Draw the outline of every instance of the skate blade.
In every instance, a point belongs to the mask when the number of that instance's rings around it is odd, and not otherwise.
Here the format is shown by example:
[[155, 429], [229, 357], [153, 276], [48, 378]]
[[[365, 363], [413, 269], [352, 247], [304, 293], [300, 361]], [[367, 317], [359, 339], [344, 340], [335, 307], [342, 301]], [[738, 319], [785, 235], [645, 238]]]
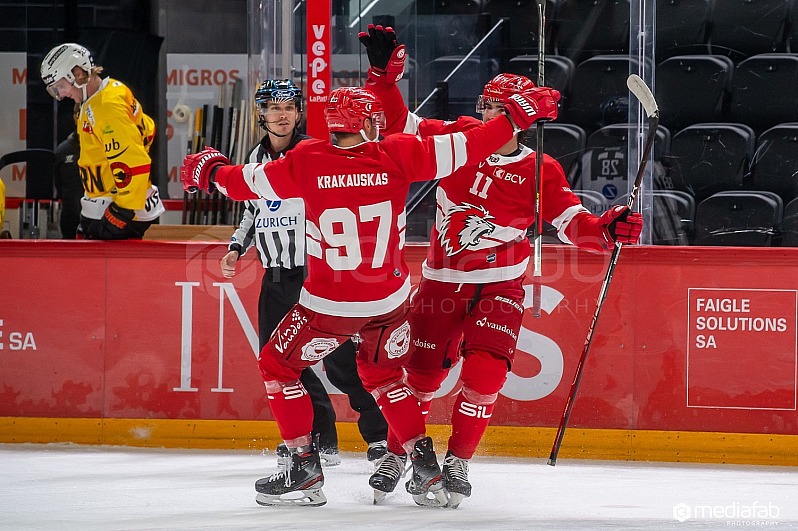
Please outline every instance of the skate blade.
[[373, 505], [377, 505], [384, 501], [387, 496], [387, 493], [376, 489], [373, 489]]
[[257, 493], [255, 501], [260, 505], [265, 506], [312, 506], [314, 507], [326, 505], [327, 501], [326, 497], [320, 489], [310, 489], [291, 492], [276, 496], [261, 493]]
[[325, 467], [330, 467], [337, 466], [341, 464], [341, 456], [334, 454], [324, 454], [320, 454], [320, 459]]
[[449, 501], [447, 507], [454, 509], [458, 508], [463, 499], [468, 497], [460, 493], [453, 492], [449, 492]]
[[449, 502], [449, 497], [447, 492], [443, 487], [442, 483], [433, 484], [427, 492], [422, 494], [413, 494], [412, 497], [415, 503], [420, 506], [438, 508], [447, 507]]

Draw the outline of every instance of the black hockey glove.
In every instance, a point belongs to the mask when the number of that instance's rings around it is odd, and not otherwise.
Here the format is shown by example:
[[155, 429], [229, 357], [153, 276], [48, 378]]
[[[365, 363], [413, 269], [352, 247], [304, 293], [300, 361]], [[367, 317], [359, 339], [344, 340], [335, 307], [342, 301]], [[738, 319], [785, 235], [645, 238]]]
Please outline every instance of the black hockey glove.
[[135, 219], [135, 211], [133, 210], [120, 207], [115, 203], [111, 203], [107, 208], [99, 224], [99, 232], [97, 239], [107, 240], [124, 239], [130, 238], [129, 224]]
[[373, 74], [378, 78], [382, 78], [388, 82], [395, 83], [403, 76], [406, 54], [405, 46], [398, 44], [395, 30], [390, 27], [384, 28], [380, 25], [368, 24], [368, 31], [359, 32], [358, 37], [361, 43], [365, 46]]

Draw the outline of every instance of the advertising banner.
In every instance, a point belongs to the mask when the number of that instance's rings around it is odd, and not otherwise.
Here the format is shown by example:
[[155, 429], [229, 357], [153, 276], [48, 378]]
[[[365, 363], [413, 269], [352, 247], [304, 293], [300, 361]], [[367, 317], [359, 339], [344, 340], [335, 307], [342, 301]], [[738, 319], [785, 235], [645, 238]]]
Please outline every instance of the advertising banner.
[[329, 94], [331, 90], [332, 70], [330, 27], [331, 13], [329, 0], [308, 0], [306, 4], [307, 14], [307, 67], [307, 99], [306, 104], [307, 134], [316, 138], [323, 139], [329, 138], [323, 112]]
[[[50, 241], [10, 241], [0, 244], [0, 267], [7, 277], [0, 304], [0, 416], [250, 420], [271, 418], [257, 364], [257, 300], [263, 271], [254, 256], [245, 255], [234, 279], [223, 279], [217, 266], [227, 247], [216, 243]], [[796, 329], [798, 290], [798, 249], [735, 249], [737, 260], [730, 260], [728, 248], [687, 248], [625, 247], [601, 314], [569, 426], [588, 428], [798, 434], [796, 407]], [[557, 427], [579, 357], [609, 257], [564, 246], [547, 246], [544, 255], [543, 315], [536, 319], [527, 311], [520, 331], [515, 363], [495, 408], [491, 425]], [[446, 423], [458, 387], [459, 364], [451, 372], [432, 405], [431, 422]], [[426, 246], [409, 246], [405, 249], [413, 277], [417, 282]], [[344, 397], [330, 386], [341, 420], [356, 420]], [[531, 287], [527, 286], [526, 306], [531, 305]], [[755, 274], [768, 264], [768, 275]], [[322, 363], [313, 367], [323, 376]]]
[[[27, 60], [25, 52], [1, 52], [0, 57], [0, 92], [3, 96], [3, 105], [0, 105], [0, 123], [4, 124], [0, 137], [0, 155], [26, 149], [26, 118], [27, 98], [26, 94], [27, 76]], [[24, 197], [26, 164], [14, 164], [0, 170], [0, 178], [6, 186], [6, 197]]]

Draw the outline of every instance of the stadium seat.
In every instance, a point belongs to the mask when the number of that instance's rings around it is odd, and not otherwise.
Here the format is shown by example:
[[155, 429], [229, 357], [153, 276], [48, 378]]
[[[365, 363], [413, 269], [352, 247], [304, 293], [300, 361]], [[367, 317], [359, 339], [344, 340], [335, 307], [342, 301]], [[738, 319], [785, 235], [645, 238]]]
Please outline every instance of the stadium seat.
[[[605, 204], [604, 211], [622, 195], [627, 193], [629, 188], [627, 156], [629, 132], [633, 130], [634, 124], [615, 124], [600, 129], [589, 136], [583, 156], [578, 180], [574, 184], [574, 189], [595, 191], [603, 195]], [[662, 126], [657, 130], [650, 166], [654, 168], [656, 185], [662, 188], [664, 179], [664, 168], [659, 162], [667, 152], [670, 141], [670, 132]], [[637, 165], [631, 170], [636, 172]]]
[[670, 153], [666, 158], [669, 169], [668, 175], [673, 184], [673, 188], [691, 192], [699, 203], [711, 195], [721, 191], [740, 189], [744, 179], [748, 174], [755, 147], [755, 135], [752, 129], [744, 124], [726, 123], [703, 123], [689, 126], [674, 135], [671, 145]]
[[[415, 79], [418, 85], [416, 88], [419, 101], [423, 100], [435, 86], [436, 80], [428, 69], [435, 58], [446, 56], [466, 56], [474, 47], [484, 34], [484, 29], [480, 24], [480, 16], [475, 14], [420, 14], [408, 18], [407, 27], [400, 28], [400, 37], [407, 41], [409, 54], [419, 66]], [[498, 51], [488, 47], [493, 41], [484, 44], [476, 53], [487, 56], [498, 55]], [[479, 89], [472, 86], [473, 94], [475, 99]], [[498, 46], [499, 42], [498, 36], [495, 40]]]
[[712, 195], [699, 203], [696, 210], [695, 245], [730, 246], [749, 246], [758, 247], [777, 246], [781, 235], [783, 211], [783, 203], [780, 197], [772, 192], [735, 190], [720, 192]]
[[798, 198], [789, 202], [784, 208], [782, 228], [783, 233], [782, 246], [785, 247], [798, 247]]
[[695, 123], [724, 121], [730, 98], [730, 84], [734, 70], [734, 64], [728, 57], [713, 55], [684, 55], [668, 58], [656, 66], [656, 78], [655, 92], [660, 111], [660, 122], [675, 132]]
[[[502, 17], [506, 19], [504, 50], [509, 56], [537, 53], [538, 49], [539, 18], [538, 13], [537, 0], [490, 0], [486, 10], [491, 14], [493, 24]], [[558, 3], [556, 0], [547, 0], [545, 16], [546, 24], [545, 32], [546, 42], [546, 53], [554, 53], [554, 42], [551, 37], [552, 22], [556, 19]]]
[[[619, 124], [614, 124], [603, 127], [590, 135], [586, 143], [586, 148], [621, 148], [626, 149], [630, 132], [636, 128], [636, 124], [621, 123]], [[669, 153], [671, 141], [671, 131], [663, 125], [659, 125], [654, 144], [654, 151], [652, 155], [652, 160], [660, 160]]]
[[715, 0], [712, 16], [712, 29], [710, 37], [710, 53], [730, 56], [736, 62], [759, 53], [785, 52], [786, 32], [788, 25], [788, 9], [793, 0]]
[[[498, 73], [498, 62], [494, 59], [484, 59], [477, 55], [472, 55], [466, 61], [454, 74], [448, 81], [449, 100], [453, 103], [468, 103], [475, 107], [478, 96], [482, 91], [484, 85]], [[443, 81], [452, 72], [463, 59], [463, 56], [443, 56], [435, 59], [425, 67], [434, 82]]]
[[[585, 148], [587, 135], [583, 129], [576, 125], [556, 122], [550, 124], [546, 124], [544, 130], [544, 152], [558, 160], [563, 168], [569, 183], [573, 185], [577, 180], [581, 163], [581, 157]], [[534, 125], [528, 133], [528, 139], [524, 142], [533, 149], [537, 150], [537, 140]]]
[[659, 245], [688, 245], [694, 234], [694, 229], [696, 205], [694, 197], [687, 192], [675, 190], [652, 190], [654, 221], [652, 235], [652, 243]]
[[794, 2], [790, 12], [789, 19], [791, 22], [791, 29], [787, 38], [787, 52], [798, 53], [798, 2]]
[[709, 52], [707, 43], [711, 18], [712, 0], [656, 0], [656, 35], [655, 52], [658, 63], [672, 56], [688, 54], [705, 54]]
[[627, 54], [629, 49], [629, 31], [630, 9], [629, 0], [562, 0], [558, 10], [554, 29], [555, 53], [568, 57], [576, 63], [597, 55], [616, 54]]
[[739, 63], [735, 70], [732, 85], [732, 97], [730, 111], [730, 120], [748, 124], [759, 134], [763, 131], [780, 123], [798, 121], [798, 100], [795, 89], [798, 85], [798, 54], [775, 53], [756, 55]]
[[[696, 208], [695, 200], [692, 195], [686, 192], [675, 190], [653, 190], [651, 194], [653, 206], [652, 244], [657, 245], [689, 245], [694, 231], [695, 212]], [[628, 204], [628, 194], [623, 194], [612, 204]], [[645, 197], [637, 196], [637, 204], [645, 201]]]
[[561, 111], [559, 120], [579, 125], [590, 133], [606, 125], [626, 122], [628, 118], [629, 92], [625, 81], [630, 73], [639, 71], [639, 60], [623, 55], [601, 55], [586, 60], [576, 66], [571, 86], [571, 96]]
[[798, 122], [792, 122], [778, 125], [769, 129], [759, 136], [756, 150], [752, 164], [750, 189], [770, 191], [778, 194], [786, 204], [798, 197]]
[[[544, 66], [544, 85], [550, 87], [557, 89], [561, 94], [561, 98], [560, 103], [561, 107], [565, 105], [569, 96], [571, 87], [571, 82], [575, 68], [574, 62], [566, 57], [554, 55], [546, 55]], [[538, 55], [521, 55], [511, 58], [508, 62], [507, 72], [525, 76], [532, 80], [536, 85], [538, 80]]]
[[487, 2], [486, 0], [417, 0], [416, 5], [416, 10], [417, 14], [431, 15], [444, 14], [477, 14], [483, 11]]

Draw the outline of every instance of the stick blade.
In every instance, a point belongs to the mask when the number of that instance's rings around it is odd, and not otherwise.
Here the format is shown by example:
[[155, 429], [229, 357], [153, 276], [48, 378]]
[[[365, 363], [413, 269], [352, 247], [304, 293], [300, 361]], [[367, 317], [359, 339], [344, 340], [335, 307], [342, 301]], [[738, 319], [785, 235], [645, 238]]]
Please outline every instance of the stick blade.
[[648, 117], [650, 118], [656, 115], [658, 116], [658, 107], [655, 99], [650, 89], [640, 77], [635, 74], [631, 74], [627, 79], [627, 85], [629, 89], [642, 104]]

